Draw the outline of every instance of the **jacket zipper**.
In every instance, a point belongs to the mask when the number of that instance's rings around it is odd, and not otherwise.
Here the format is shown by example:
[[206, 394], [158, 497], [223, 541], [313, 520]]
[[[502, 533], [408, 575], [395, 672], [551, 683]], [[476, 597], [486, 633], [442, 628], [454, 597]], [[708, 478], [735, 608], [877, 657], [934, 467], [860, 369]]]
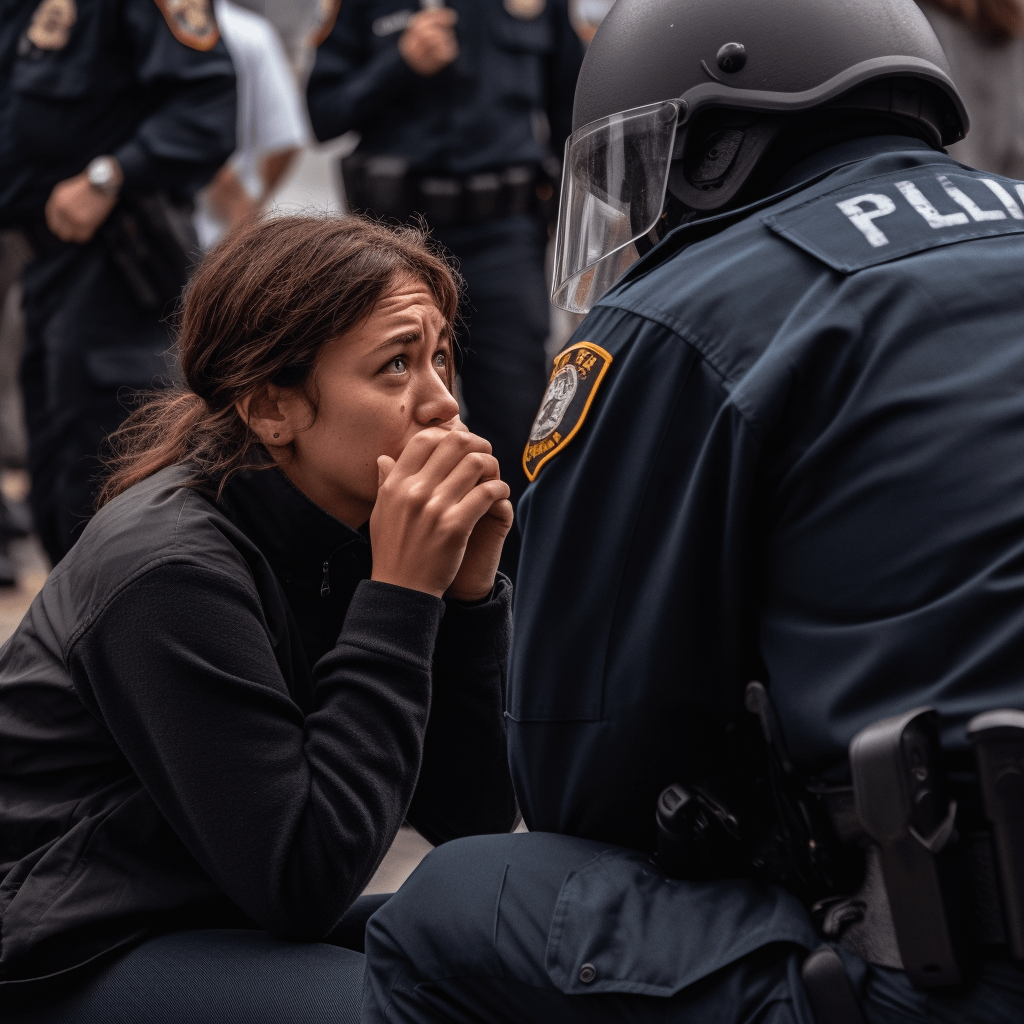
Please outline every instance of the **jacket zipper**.
[[327, 598], [330, 594], [331, 590], [329, 576], [329, 560], [325, 560], [323, 564], [323, 577], [320, 592], [321, 598]]

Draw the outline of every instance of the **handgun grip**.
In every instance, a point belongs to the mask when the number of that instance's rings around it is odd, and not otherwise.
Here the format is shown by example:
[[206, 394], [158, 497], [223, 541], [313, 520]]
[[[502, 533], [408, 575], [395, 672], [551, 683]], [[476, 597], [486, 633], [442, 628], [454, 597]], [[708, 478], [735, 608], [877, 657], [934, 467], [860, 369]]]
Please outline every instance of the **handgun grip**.
[[882, 871], [904, 970], [916, 986], [928, 989], [962, 982], [960, 930], [953, 888], [956, 855], [955, 804], [950, 800], [942, 767], [935, 712], [930, 708], [918, 708], [907, 713], [877, 722], [860, 731], [850, 743], [850, 764], [858, 816], [866, 833], [880, 847]]
[[995, 852], [1003, 898], [1003, 904], [1012, 954], [1017, 960], [1024, 960], [1024, 712], [1009, 709], [983, 713], [972, 719], [967, 728], [967, 734], [975, 748], [980, 786], [986, 814], [992, 824]]

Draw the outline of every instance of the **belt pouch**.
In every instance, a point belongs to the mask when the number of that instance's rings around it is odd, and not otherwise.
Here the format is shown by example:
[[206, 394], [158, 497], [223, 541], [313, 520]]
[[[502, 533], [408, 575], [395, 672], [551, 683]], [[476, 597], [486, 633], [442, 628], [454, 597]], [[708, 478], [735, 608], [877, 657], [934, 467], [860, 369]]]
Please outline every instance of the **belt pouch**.
[[534, 167], [525, 165], [506, 168], [501, 177], [505, 195], [505, 207], [507, 215], [528, 215], [534, 212], [536, 201], [534, 185], [536, 176], [536, 171]]
[[465, 202], [467, 220], [473, 224], [481, 224], [501, 217], [502, 184], [500, 176], [495, 173], [484, 173], [470, 176], [466, 181]]
[[456, 178], [426, 177], [419, 182], [419, 198], [416, 211], [423, 214], [431, 228], [445, 228], [458, 226], [464, 222], [462, 207], [463, 189], [462, 183]]
[[144, 308], [157, 311], [178, 300], [198, 254], [198, 246], [191, 217], [191, 204], [174, 204], [163, 192], [148, 195], [124, 197], [103, 226], [101, 236], [112, 260], [139, 304]]
[[404, 221], [412, 214], [409, 198], [407, 161], [400, 157], [388, 156], [364, 156], [357, 152], [341, 160], [342, 177], [349, 209], [372, 212], [380, 216]]

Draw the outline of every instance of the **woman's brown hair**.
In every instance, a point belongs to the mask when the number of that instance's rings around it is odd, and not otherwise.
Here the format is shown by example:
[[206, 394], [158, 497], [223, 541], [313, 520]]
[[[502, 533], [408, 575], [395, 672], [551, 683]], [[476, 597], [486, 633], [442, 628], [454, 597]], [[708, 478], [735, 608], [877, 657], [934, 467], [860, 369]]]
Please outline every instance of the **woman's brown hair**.
[[315, 416], [315, 380], [310, 376], [322, 347], [364, 321], [394, 284], [406, 277], [424, 282], [450, 326], [457, 318], [461, 279], [418, 228], [390, 227], [363, 218], [293, 216], [258, 221], [230, 235], [205, 257], [186, 288], [179, 317], [177, 347], [183, 382], [149, 397], [107, 441], [108, 474], [97, 497], [97, 508], [139, 481], [168, 466], [187, 462], [195, 468], [194, 482], [204, 481], [221, 491], [231, 474], [272, 465], [269, 455], [235, 409], [236, 401], [272, 386], [302, 388]]

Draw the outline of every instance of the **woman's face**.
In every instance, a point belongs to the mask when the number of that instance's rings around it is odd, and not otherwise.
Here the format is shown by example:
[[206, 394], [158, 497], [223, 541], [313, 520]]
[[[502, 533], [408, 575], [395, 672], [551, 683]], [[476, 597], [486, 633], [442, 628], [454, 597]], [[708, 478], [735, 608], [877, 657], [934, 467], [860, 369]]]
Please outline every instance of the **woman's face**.
[[[308, 403], [298, 392], [285, 392], [277, 404], [286, 423], [271, 428], [282, 435], [276, 441], [270, 436], [268, 447], [292, 482], [317, 504], [354, 528], [369, 520], [377, 494], [378, 480], [377, 457], [384, 455], [397, 459], [413, 435], [428, 427], [458, 424], [458, 403], [449, 390], [448, 379], [453, 379], [452, 346], [448, 327], [425, 283], [405, 278], [381, 299], [366, 321], [324, 347], [314, 368], [313, 388], [319, 397], [317, 414], [311, 425]], [[286, 445], [293, 445], [290, 458]]]

